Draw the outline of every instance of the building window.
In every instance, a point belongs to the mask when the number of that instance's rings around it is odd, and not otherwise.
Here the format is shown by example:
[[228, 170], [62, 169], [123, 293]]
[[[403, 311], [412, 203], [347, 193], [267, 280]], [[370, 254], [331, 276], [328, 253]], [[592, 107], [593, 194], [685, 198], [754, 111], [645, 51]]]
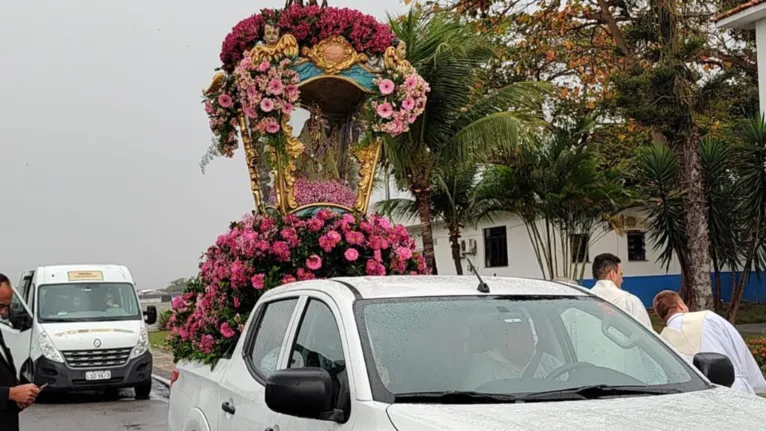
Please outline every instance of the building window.
[[506, 226], [501, 226], [485, 229], [484, 230], [484, 245], [485, 267], [489, 268], [498, 267], [508, 267], [508, 256], [507, 237]]
[[590, 239], [588, 234], [570, 234], [570, 247], [571, 253], [572, 263], [583, 263], [589, 261], [589, 239]]
[[638, 231], [632, 231], [627, 233], [628, 247], [628, 261], [646, 261], [645, 238], [645, 233]]

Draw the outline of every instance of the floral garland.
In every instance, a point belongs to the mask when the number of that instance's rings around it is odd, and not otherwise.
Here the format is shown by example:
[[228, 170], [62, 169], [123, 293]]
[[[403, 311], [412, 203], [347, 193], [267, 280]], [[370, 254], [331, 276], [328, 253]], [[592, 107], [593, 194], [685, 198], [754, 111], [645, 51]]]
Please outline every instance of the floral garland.
[[268, 134], [274, 135], [281, 131], [281, 123], [282, 115], [290, 115], [293, 111], [300, 94], [298, 89], [299, 79], [298, 73], [288, 68], [292, 60], [286, 58], [279, 61], [271, 61], [265, 60], [255, 65], [249, 51], [247, 51], [234, 72], [242, 101], [244, 113], [250, 122], [252, 130], [260, 135]]
[[373, 55], [382, 54], [391, 44], [395, 37], [389, 26], [378, 22], [375, 18], [353, 9], [327, 7], [293, 5], [283, 10], [263, 9], [260, 13], [240, 21], [227, 36], [223, 42], [220, 57], [224, 69], [232, 73], [243, 57], [243, 53], [254, 46], [263, 36], [264, 27], [267, 22], [275, 22], [282, 34], [289, 33], [296, 37], [300, 46], [313, 46], [321, 40], [338, 35], [348, 40], [357, 51]]
[[416, 71], [411, 65], [405, 63], [397, 66], [395, 70], [386, 70], [388, 77], [382, 78], [376, 78], [374, 82], [378, 86], [379, 93], [369, 98], [367, 102], [372, 108], [375, 113], [376, 117], [372, 122], [372, 128], [374, 132], [389, 134], [393, 137], [409, 131], [409, 127], [425, 110], [427, 94], [430, 90], [430, 86]]
[[344, 276], [403, 274], [428, 274], [428, 269], [423, 256], [415, 251], [415, 242], [402, 225], [393, 226], [385, 219], [376, 215], [357, 218], [349, 214], [339, 215], [325, 208], [310, 218], [301, 218], [293, 215], [269, 217], [265, 216], [249, 216], [233, 224], [228, 232], [219, 236], [215, 244], [208, 249], [202, 262], [199, 282], [190, 283], [183, 295], [173, 299], [173, 313], [168, 322], [170, 333], [168, 339], [176, 360], [193, 360], [211, 364], [224, 357], [233, 349], [248, 317], [262, 293], [272, 288], [295, 281]]
[[219, 152], [228, 157], [232, 157], [234, 152], [238, 147], [238, 123], [237, 112], [239, 108], [239, 103], [233, 77], [226, 76], [222, 85], [216, 90], [212, 92], [203, 94], [205, 110], [208, 115], [210, 128], [214, 135], [214, 140]]

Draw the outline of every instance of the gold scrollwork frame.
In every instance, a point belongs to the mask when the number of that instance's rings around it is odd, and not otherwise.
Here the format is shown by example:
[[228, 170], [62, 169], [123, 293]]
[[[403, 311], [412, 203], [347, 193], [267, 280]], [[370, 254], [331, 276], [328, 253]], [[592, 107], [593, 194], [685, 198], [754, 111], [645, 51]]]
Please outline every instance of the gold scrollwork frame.
[[[355, 64], [368, 62], [368, 58], [365, 54], [356, 52], [352, 45], [342, 36], [337, 35], [326, 38], [310, 48], [304, 46], [301, 51], [301, 55], [307, 58], [326, 73], [331, 75], [335, 75], [342, 71], [350, 68]], [[336, 58], [328, 57], [328, 50], [332, 48], [341, 49]]]

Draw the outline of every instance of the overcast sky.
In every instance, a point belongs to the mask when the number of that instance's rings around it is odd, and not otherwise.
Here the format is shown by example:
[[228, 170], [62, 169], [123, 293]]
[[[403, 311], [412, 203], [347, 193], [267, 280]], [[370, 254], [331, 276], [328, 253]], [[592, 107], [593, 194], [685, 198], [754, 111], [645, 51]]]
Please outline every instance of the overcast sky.
[[[162, 288], [172, 279], [195, 274], [200, 255], [230, 223], [253, 208], [247, 173], [241, 152], [233, 159], [215, 159], [202, 175], [198, 163], [211, 141], [199, 94], [219, 64], [218, 55], [223, 38], [238, 21], [264, 7], [282, 7], [283, 1], [124, 0], [120, 1], [74, 0], [26, 0], [1, 2], [0, 9], [0, 208], [0, 270], [16, 282], [21, 271], [45, 264], [70, 263], [116, 263], [128, 265], [140, 289]], [[332, 6], [353, 6], [384, 20], [386, 12], [400, 12], [403, 8], [397, 0], [330, 0]]]

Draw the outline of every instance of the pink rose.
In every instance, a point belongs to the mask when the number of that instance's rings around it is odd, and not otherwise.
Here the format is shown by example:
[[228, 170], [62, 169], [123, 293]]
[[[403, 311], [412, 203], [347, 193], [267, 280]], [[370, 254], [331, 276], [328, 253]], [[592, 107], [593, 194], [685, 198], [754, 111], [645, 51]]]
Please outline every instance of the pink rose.
[[186, 304], [183, 298], [179, 296], [175, 296], [177, 297], [172, 298], [171, 304], [173, 309], [176, 310], [183, 308], [187, 305]]
[[281, 128], [279, 124], [277, 122], [273, 121], [268, 123], [266, 127], [266, 131], [271, 134], [275, 134], [279, 132]]
[[265, 98], [261, 100], [260, 107], [263, 112], [271, 112], [274, 108], [274, 103], [271, 99], [267, 98]]
[[264, 61], [259, 64], [258, 69], [259, 72], [264, 72], [268, 71], [271, 67], [271, 66], [270, 62], [266, 61]]
[[284, 284], [288, 284], [296, 281], [296, 278], [294, 276], [287, 274], [281, 280], [281, 282], [284, 286]]
[[359, 254], [357, 250], [353, 248], [349, 248], [345, 251], [344, 256], [348, 262], [352, 262], [357, 260], [359, 256]]
[[255, 289], [260, 290], [264, 288], [264, 284], [265, 274], [260, 273], [262, 274], [258, 274], [254, 275], [251, 279], [252, 284]]
[[381, 104], [376, 108], [376, 112], [379, 117], [386, 119], [390, 118], [393, 114], [393, 109], [390, 103], [386, 102], [386, 103]]
[[318, 255], [314, 254], [313, 253], [306, 261], [306, 267], [314, 271], [315, 271], [321, 268], [322, 264], [322, 260], [321, 259]]
[[397, 247], [396, 252], [396, 254], [399, 259], [406, 260], [412, 258], [412, 250], [408, 248], [404, 247]]
[[389, 95], [394, 92], [395, 88], [395, 84], [389, 79], [385, 79], [381, 80], [378, 86], [380, 91], [382, 95]]
[[228, 339], [232, 338], [235, 334], [234, 330], [232, 329], [228, 323], [229, 322], [225, 322], [220, 326], [220, 331], [223, 336]]
[[221, 94], [218, 98], [218, 102], [220, 106], [224, 108], [228, 108], [232, 106], [233, 102], [232, 98], [227, 94]]

